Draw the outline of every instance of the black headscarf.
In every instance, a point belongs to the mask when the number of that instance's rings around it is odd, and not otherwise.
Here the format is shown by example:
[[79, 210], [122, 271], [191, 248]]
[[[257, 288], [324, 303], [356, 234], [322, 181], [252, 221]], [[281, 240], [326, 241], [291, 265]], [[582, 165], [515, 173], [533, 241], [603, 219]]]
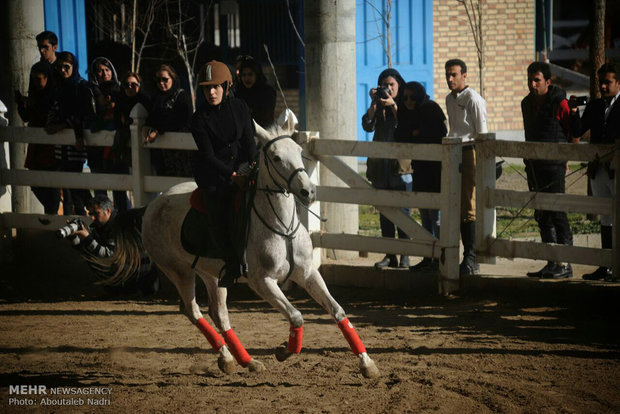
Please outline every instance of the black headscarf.
[[397, 105], [400, 106], [402, 94], [402, 91], [405, 85], [405, 81], [397, 70], [392, 68], [388, 68], [381, 72], [378, 78], [377, 85], [381, 85], [382, 81], [386, 78], [390, 76], [394, 78], [398, 83], [399, 87], [397, 96], [393, 97]]

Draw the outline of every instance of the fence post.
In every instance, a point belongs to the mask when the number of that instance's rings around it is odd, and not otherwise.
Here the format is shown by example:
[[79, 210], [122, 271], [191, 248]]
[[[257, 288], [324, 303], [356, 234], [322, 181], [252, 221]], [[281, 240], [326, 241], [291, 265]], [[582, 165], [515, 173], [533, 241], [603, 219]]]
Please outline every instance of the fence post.
[[440, 237], [441, 251], [439, 285], [439, 293], [446, 295], [460, 289], [459, 268], [459, 245], [460, 223], [461, 176], [460, 167], [462, 160], [462, 138], [443, 138], [442, 143], [441, 203], [441, 216]]
[[613, 222], [612, 251], [614, 252], [613, 257], [613, 277], [616, 281], [620, 279], [620, 200], [620, 139], [615, 139], [615, 145], [614, 158], [613, 163], [615, 171], [614, 176], [615, 179], [614, 184], [615, 194], [613, 198]]
[[489, 190], [494, 190], [496, 186], [495, 137], [494, 133], [479, 134], [476, 140], [476, 174], [475, 178], [476, 182], [476, 218], [475, 241], [476, 255], [478, 263], [496, 264], [496, 256], [489, 256], [489, 244], [496, 234], [496, 212], [494, 200], [490, 200]]
[[144, 206], [148, 201], [147, 193], [145, 192], [144, 177], [151, 174], [150, 155], [149, 150], [144, 148], [141, 130], [145, 123], [148, 113], [142, 104], [137, 103], [134, 107], [131, 112], [130, 116], [134, 121], [130, 129], [131, 133], [132, 174], [132, 187], [134, 202], [134, 207]]

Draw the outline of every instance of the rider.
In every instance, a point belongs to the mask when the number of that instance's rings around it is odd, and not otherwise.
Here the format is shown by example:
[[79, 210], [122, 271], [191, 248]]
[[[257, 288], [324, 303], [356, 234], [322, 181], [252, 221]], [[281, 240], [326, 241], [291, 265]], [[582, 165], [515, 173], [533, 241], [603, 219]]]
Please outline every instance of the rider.
[[192, 116], [191, 130], [198, 149], [194, 161], [194, 175], [197, 185], [201, 189], [211, 222], [218, 227], [214, 230], [220, 249], [224, 252], [225, 260], [224, 274], [219, 283], [219, 287], [230, 287], [241, 274], [241, 264], [243, 248], [239, 235], [233, 234], [236, 215], [234, 201], [237, 191], [242, 185], [245, 179], [239, 168], [254, 163], [257, 155], [253, 124], [248, 106], [241, 100], [229, 95], [232, 84], [232, 74], [225, 63], [213, 60], [205, 64], [201, 69], [199, 76], [199, 83], [207, 100]]

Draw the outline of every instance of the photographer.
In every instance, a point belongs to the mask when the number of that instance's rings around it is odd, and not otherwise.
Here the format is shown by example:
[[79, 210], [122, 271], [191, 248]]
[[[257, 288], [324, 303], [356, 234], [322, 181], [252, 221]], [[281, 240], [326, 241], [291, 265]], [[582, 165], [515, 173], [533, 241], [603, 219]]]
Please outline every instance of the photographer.
[[[374, 132], [373, 142], [395, 142], [395, 131], [398, 124], [397, 114], [398, 107], [401, 103], [401, 92], [406, 84], [397, 70], [389, 68], [383, 71], [378, 78], [378, 87], [370, 89], [371, 104], [367, 111], [362, 118], [362, 127], [367, 132]], [[411, 191], [412, 185], [412, 177], [411, 160], [382, 159], [378, 158], [367, 158], [367, 177], [376, 189], [383, 189], [405, 191]], [[400, 264], [394, 254], [388, 254], [380, 261], [374, 264], [377, 269], [392, 267], [409, 268], [409, 256], [401, 255]], [[381, 233], [383, 237], [394, 238], [396, 234], [395, 225], [380, 213]], [[407, 235], [399, 228], [397, 236], [401, 239], [408, 239]], [[409, 216], [409, 209], [403, 208], [403, 212]]]
[[[614, 144], [616, 140], [620, 139], [620, 65], [607, 63], [598, 70], [599, 87], [601, 94], [601, 98], [591, 100], [587, 105], [582, 117], [580, 119], [578, 105], [583, 103], [575, 96], [570, 97], [569, 104], [571, 115], [571, 131], [573, 136], [578, 137], [583, 135], [586, 131], [590, 130], [590, 144]], [[591, 184], [593, 196], [614, 198], [614, 172], [611, 166], [613, 151], [608, 154], [601, 154], [601, 158], [589, 163], [587, 173]], [[609, 216], [601, 216], [601, 247], [605, 249], [612, 249], [612, 229], [613, 217]], [[582, 276], [586, 280], [598, 280], [602, 279], [611, 280], [613, 275], [610, 268], [601, 266], [593, 272]]]
[[115, 242], [111, 231], [112, 223], [116, 215], [112, 201], [105, 195], [96, 195], [92, 200], [89, 212], [93, 222], [88, 228], [82, 223], [77, 223], [78, 229], [69, 238], [74, 246], [78, 246], [93, 255], [102, 258], [110, 257], [114, 254], [115, 246]]

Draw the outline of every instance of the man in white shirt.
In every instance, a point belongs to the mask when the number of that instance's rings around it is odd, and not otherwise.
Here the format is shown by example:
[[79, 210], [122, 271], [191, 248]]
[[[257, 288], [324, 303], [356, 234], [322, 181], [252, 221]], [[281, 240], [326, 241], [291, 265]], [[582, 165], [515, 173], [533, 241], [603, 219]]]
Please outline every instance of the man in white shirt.
[[466, 84], [467, 72], [467, 65], [461, 59], [451, 59], [446, 62], [445, 67], [446, 79], [448, 87], [451, 91], [446, 97], [446, 108], [449, 120], [449, 137], [463, 137], [464, 141], [462, 161], [461, 208], [461, 222], [460, 231], [464, 249], [463, 260], [460, 266], [460, 275], [473, 275], [479, 273], [479, 266], [476, 261], [474, 244], [475, 238], [475, 175], [476, 157], [474, 147], [474, 141], [479, 133], [487, 133], [486, 116], [486, 102], [478, 93]]

